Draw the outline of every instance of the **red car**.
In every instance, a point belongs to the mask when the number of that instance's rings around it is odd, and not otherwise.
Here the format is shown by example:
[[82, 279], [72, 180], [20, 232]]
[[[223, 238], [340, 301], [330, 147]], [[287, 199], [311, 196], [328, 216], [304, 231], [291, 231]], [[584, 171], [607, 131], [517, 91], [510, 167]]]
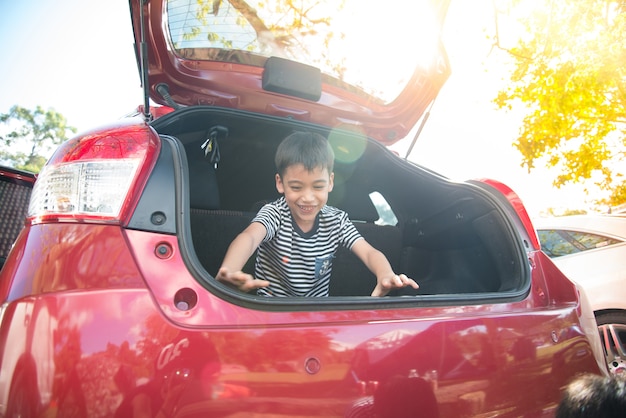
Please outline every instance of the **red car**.
[[[24, 226], [0, 275], [0, 416], [128, 417], [133, 416], [378, 417], [553, 416], [563, 386], [580, 373], [608, 374], [593, 314], [583, 293], [542, 253], [533, 225], [516, 194], [498, 181], [451, 181], [388, 150], [397, 141], [411, 141], [418, 125], [451, 71], [439, 37], [447, 2], [253, 1], [130, 0], [139, 67], [147, 95], [138, 115], [75, 137], [58, 148], [36, 180]], [[364, 238], [386, 255], [395, 270], [415, 279], [421, 288], [397, 290], [382, 298], [369, 296], [377, 281], [352, 253], [338, 251], [333, 263], [329, 298], [264, 297], [237, 291], [214, 279], [230, 241], [246, 226], [262, 204], [277, 198], [273, 157], [279, 141], [294, 130], [307, 130], [327, 136], [336, 154], [335, 185], [328, 203], [346, 211]]]

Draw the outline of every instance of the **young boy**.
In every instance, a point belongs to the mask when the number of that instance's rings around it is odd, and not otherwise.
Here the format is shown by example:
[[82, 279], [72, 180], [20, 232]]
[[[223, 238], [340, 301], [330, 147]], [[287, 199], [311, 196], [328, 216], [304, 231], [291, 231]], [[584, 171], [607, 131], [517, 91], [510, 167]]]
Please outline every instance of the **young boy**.
[[[245, 292], [257, 289], [258, 295], [273, 296], [328, 296], [333, 257], [339, 245], [345, 246], [358, 256], [377, 278], [377, 284], [371, 296], [385, 296], [391, 289], [409, 286], [418, 289], [417, 283], [403, 274], [397, 275], [384, 255], [369, 244], [359, 233], [343, 211], [326, 205], [329, 193], [333, 188], [334, 172], [334, 154], [328, 141], [319, 134], [304, 132], [295, 132], [284, 139], [276, 152], [275, 161], [277, 169], [275, 180], [277, 191], [284, 195], [277, 200], [262, 207], [247, 228], [232, 241], [217, 275], [218, 280]], [[241, 271], [246, 262], [258, 248], [254, 277]]]

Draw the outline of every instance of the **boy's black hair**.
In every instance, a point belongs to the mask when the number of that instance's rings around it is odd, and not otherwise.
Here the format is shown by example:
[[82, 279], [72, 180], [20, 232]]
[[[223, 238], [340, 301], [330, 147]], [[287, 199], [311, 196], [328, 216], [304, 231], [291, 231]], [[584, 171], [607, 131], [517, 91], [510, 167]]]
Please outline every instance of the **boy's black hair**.
[[329, 174], [332, 173], [334, 166], [334, 153], [327, 139], [317, 133], [297, 131], [289, 135], [282, 141], [277, 150], [275, 157], [275, 162], [278, 174], [282, 177], [287, 167], [298, 164], [302, 164], [309, 172], [319, 167], [328, 169]]
[[556, 412], [556, 418], [588, 418], [586, 417], [620, 418], [626, 416], [626, 381], [622, 378], [614, 376], [609, 377], [589, 374], [579, 376], [568, 384], [563, 394], [563, 397]]

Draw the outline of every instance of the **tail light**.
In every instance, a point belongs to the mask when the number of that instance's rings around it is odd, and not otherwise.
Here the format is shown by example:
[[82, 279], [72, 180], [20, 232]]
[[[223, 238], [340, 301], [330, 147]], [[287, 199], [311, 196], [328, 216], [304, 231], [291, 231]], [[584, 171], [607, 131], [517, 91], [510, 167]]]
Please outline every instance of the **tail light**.
[[65, 142], [55, 153], [39, 175], [32, 193], [28, 213], [30, 223], [78, 221], [85, 221], [124, 224], [129, 217], [156, 159], [160, 143], [157, 135], [148, 125], [135, 125], [118, 126], [77, 137]]

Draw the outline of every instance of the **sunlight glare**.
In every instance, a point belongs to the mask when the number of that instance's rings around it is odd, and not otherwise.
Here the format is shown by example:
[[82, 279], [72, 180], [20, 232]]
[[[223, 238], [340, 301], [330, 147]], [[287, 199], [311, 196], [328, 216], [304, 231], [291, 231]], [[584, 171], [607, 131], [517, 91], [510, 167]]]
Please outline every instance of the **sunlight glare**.
[[374, 86], [376, 95], [387, 102], [394, 100], [406, 85], [416, 67], [427, 69], [434, 65], [437, 45], [440, 33], [433, 11], [428, 6], [428, 1], [408, 2], [401, 0], [390, 0], [383, 3], [358, 1], [359, 7], [345, 7], [350, 11], [335, 17], [334, 26], [343, 36], [340, 42], [333, 43], [333, 49], [328, 52], [332, 62], [346, 62], [344, 80], [355, 85]]

